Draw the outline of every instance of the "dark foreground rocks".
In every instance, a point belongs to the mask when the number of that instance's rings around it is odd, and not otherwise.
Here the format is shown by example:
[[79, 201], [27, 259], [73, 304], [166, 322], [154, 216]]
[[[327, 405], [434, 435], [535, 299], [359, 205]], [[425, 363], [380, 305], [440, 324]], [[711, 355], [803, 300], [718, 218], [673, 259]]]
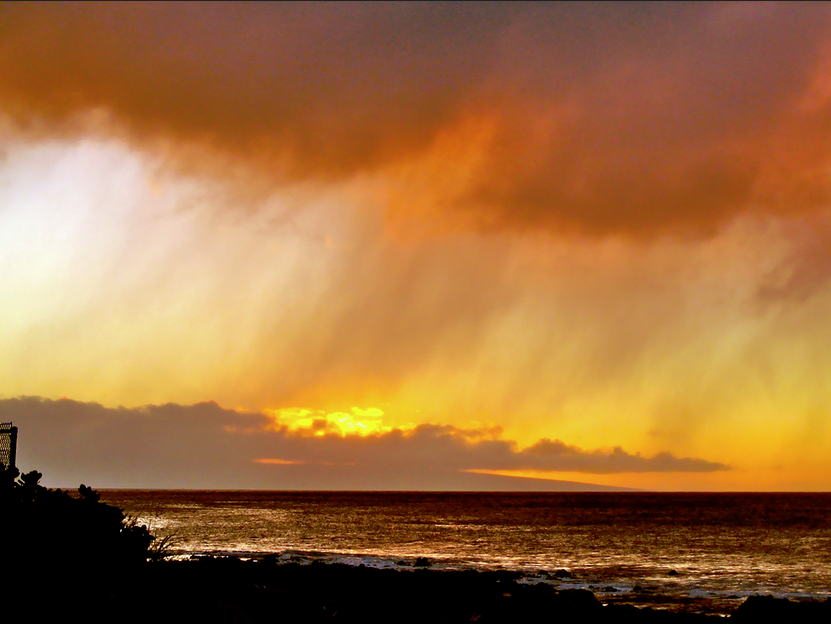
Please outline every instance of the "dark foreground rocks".
[[751, 596], [731, 615], [731, 620], [744, 623], [767, 622], [780, 624], [819, 623], [831, 623], [831, 600], [826, 600], [822, 602], [796, 602], [781, 598], [777, 598], [770, 596]]
[[[17, 618], [9, 621], [33, 622], [60, 621], [71, 617], [85, 622], [222, 623], [310, 623], [321, 622], [390, 623], [395, 624], [476, 622], [480, 624], [515, 623], [628, 622], [665, 623], [714, 622], [717, 617], [646, 609], [620, 604], [604, 606], [587, 590], [556, 590], [547, 584], [527, 585], [516, 583], [516, 574], [495, 572], [454, 572], [423, 569], [400, 571], [327, 564], [301, 565], [219, 559], [184, 562], [162, 562], [106, 573], [63, 566], [60, 571], [49, 565], [37, 572], [35, 565], [25, 582], [3, 588], [16, 607]], [[788, 604], [750, 600], [734, 616], [737, 620], [769, 622], [820, 621], [788, 619]], [[816, 605], [817, 613], [828, 623], [828, 602]], [[786, 619], [766, 619], [773, 614]]]

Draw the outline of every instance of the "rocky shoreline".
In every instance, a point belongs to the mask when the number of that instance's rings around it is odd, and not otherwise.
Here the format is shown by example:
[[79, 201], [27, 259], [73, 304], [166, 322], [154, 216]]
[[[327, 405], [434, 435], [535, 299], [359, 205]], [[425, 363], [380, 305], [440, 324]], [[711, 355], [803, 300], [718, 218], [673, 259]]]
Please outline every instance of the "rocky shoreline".
[[[540, 622], [630, 622], [663, 623], [712, 622], [722, 617], [675, 609], [665, 604], [657, 608], [611, 602], [603, 603], [590, 591], [581, 589], [556, 590], [550, 584], [518, 584], [516, 575], [509, 572], [444, 571], [424, 568], [400, 571], [338, 564], [278, 563], [272, 560], [242, 561], [236, 558], [205, 558], [188, 561], [163, 561], [115, 573], [104, 570], [71, 576], [67, 569], [30, 588], [51, 598], [45, 601], [29, 597], [31, 621], [46, 621], [83, 605], [84, 621], [179, 623], [187, 622], [244, 623], [277, 622], [448, 623], [474, 622], [485, 624]], [[729, 618], [741, 622], [831, 622], [831, 600], [802, 603], [762, 596], [748, 598]]]

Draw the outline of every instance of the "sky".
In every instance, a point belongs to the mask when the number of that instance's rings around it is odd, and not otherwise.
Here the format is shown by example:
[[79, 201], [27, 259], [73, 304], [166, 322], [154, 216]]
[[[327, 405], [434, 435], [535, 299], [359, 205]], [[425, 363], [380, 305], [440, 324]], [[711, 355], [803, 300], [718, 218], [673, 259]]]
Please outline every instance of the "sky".
[[579, 483], [667, 491], [710, 490], [831, 490], [831, 36], [830, 5], [791, 3], [151, 3], [0, 3], [0, 420], [20, 427], [18, 466], [43, 471], [47, 486], [309, 489], [559, 489]]

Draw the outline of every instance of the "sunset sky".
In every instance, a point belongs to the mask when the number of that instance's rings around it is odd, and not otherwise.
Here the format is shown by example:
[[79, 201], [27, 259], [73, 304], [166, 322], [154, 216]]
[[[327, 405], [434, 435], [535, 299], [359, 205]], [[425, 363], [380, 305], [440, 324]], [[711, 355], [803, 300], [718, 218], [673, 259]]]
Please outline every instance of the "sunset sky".
[[19, 467], [44, 471], [47, 486], [154, 487], [450, 489], [530, 487], [524, 480], [474, 480], [485, 473], [663, 490], [830, 490], [831, 469], [831, 5], [730, 3], [50, 4], [1, 3], [0, 8], [0, 420], [20, 426]]

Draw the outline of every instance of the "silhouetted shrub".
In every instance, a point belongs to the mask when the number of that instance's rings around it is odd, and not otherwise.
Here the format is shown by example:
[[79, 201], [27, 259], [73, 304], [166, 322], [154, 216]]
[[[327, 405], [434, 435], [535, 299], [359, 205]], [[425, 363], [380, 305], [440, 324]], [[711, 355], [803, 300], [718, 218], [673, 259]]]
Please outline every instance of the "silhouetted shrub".
[[0, 463], [0, 533], [3, 537], [2, 557], [4, 561], [21, 569], [36, 566], [40, 569], [65, 570], [69, 568], [88, 569], [91, 563], [97, 569], [121, 568], [146, 562], [154, 539], [146, 527], [133, 522], [128, 523], [122, 510], [100, 501], [100, 494], [82, 483], [75, 497], [67, 491], [47, 488], [39, 484], [42, 474], [34, 470], [23, 475], [15, 468], [8, 469]]

